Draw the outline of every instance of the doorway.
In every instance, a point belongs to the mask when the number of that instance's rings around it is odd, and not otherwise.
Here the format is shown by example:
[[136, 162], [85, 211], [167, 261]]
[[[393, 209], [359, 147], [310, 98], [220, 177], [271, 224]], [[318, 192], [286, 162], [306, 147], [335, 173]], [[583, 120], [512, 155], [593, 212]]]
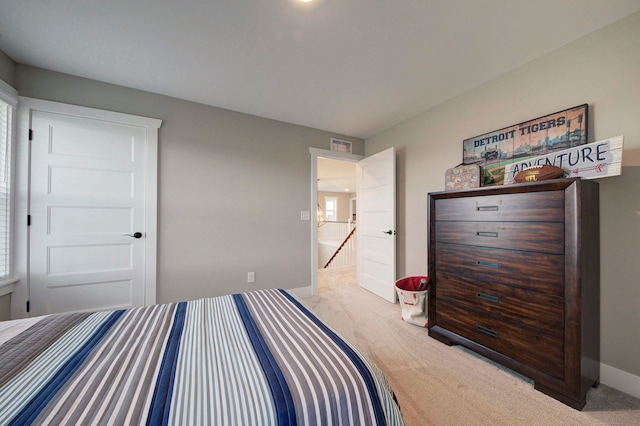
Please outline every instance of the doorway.
[[345, 274], [355, 277], [356, 259], [356, 238], [355, 234], [356, 218], [355, 204], [356, 200], [356, 162], [320, 157], [317, 160], [317, 176], [318, 196], [317, 213], [318, 225], [317, 229], [318, 241], [318, 285], [319, 292], [327, 282], [332, 281], [336, 274]]
[[[395, 261], [396, 241], [395, 215], [396, 182], [395, 149], [391, 147], [368, 157], [311, 148], [311, 186], [312, 210], [316, 211], [318, 203], [318, 158], [328, 158], [356, 162], [357, 219], [358, 223], [357, 242], [358, 249], [356, 259], [357, 285], [395, 304], [396, 298], [394, 284], [396, 277]], [[312, 259], [312, 283], [310, 295], [318, 295], [317, 271], [318, 267], [318, 219], [316, 215], [311, 215]]]
[[[311, 158], [311, 190], [313, 211], [311, 228], [312, 236], [311, 252], [312, 260], [312, 295], [318, 295], [318, 276], [319, 268], [323, 268], [319, 261], [318, 234], [319, 225], [323, 219], [318, 213], [318, 205], [323, 206], [324, 202], [323, 196], [318, 194], [339, 194], [346, 193], [351, 195], [345, 195], [346, 202], [341, 204], [338, 208], [338, 214], [346, 223], [355, 211], [351, 211], [351, 199], [355, 198], [355, 164], [365, 157], [357, 155], [314, 148], [310, 148]], [[339, 167], [345, 164], [353, 165], [353, 176], [349, 175], [347, 167]], [[320, 162], [324, 163], [319, 166]]]

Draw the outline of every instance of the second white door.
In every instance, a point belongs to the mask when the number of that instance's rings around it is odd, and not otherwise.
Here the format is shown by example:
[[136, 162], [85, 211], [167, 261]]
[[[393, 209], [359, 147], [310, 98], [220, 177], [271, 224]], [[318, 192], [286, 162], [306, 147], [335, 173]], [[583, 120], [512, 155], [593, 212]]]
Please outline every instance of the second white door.
[[155, 182], [147, 182], [154, 177], [148, 173], [149, 131], [148, 127], [121, 122], [91, 116], [95, 110], [60, 107], [64, 112], [57, 112], [52, 110], [30, 109], [32, 135], [31, 160], [30, 295], [31, 315], [36, 315], [71, 311], [125, 308], [155, 303], [155, 274], [147, 278], [148, 262], [155, 264], [155, 223], [149, 230], [148, 207], [155, 209]]

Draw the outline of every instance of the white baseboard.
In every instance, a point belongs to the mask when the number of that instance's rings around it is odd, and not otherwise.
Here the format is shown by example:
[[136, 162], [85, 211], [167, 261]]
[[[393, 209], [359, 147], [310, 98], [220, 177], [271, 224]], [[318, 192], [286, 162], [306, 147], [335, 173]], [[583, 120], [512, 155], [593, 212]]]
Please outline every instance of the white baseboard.
[[640, 377], [605, 364], [600, 364], [600, 382], [608, 386], [638, 398], [640, 398]]
[[308, 287], [303, 287], [291, 289], [287, 289], [288, 292], [295, 296], [299, 298], [304, 298], [313, 296], [312, 287], [310, 286], [306, 286]]

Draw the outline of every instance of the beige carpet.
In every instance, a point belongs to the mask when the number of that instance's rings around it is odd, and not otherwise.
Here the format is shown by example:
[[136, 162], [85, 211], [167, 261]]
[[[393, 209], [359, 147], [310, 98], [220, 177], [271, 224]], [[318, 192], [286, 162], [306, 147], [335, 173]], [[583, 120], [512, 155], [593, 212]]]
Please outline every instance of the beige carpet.
[[577, 411], [535, 390], [530, 380], [457, 346], [450, 347], [429, 337], [425, 329], [403, 322], [399, 304], [392, 305], [356, 285], [355, 268], [345, 267], [335, 269], [321, 270], [319, 274], [319, 296], [304, 298], [305, 305], [376, 363], [387, 376], [396, 393], [407, 424], [411, 426], [430, 425], [640, 425], [640, 400], [604, 385], [591, 389], [587, 397], [587, 404], [583, 411]]

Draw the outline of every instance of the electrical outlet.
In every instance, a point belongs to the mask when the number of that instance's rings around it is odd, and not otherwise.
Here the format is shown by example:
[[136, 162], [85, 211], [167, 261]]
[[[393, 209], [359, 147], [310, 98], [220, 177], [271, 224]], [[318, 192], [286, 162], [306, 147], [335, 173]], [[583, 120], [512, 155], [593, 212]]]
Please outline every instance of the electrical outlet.
[[254, 283], [255, 281], [255, 272], [248, 272], [247, 277], [247, 282], [250, 283]]

